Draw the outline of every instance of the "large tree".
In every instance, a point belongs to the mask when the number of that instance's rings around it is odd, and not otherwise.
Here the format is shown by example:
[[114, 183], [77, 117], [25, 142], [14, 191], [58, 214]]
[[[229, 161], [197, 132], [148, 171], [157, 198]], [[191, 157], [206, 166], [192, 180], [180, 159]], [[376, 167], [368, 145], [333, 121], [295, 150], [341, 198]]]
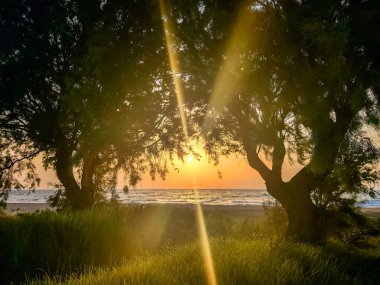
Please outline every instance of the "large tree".
[[45, 1], [32, 1], [26, 2], [10, 1], [1, 6], [1, 19], [2, 23], [1, 34], [1, 118], [2, 160], [1, 167], [2, 189], [4, 194], [18, 183], [17, 178], [14, 174], [16, 171], [32, 165], [31, 160], [34, 156], [43, 151], [50, 141], [58, 139], [60, 128], [60, 118], [66, 115], [61, 103], [60, 88], [70, 70], [70, 59], [65, 56], [70, 55], [78, 48], [79, 43], [73, 40], [75, 36], [80, 34], [80, 24], [71, 20], [76, 16], [75, 8], [72, 1], [60, 4], [50, 5]]
[[[101, 191], [115, 186], [118, 172], [124, 171], [130, 184], [135, 185], [138, 181], [141, 173], [149, 169], [152, 176], [158, 173], [163, 177], [166, 172], [166, 162], [159, 159], [162, 150], [172, 150], [182, 133], [174, 131], [178, 117], [172, 114], [176, 105], [171, 99], [172, 93], [171, 79], [167, 64], [158, 5], [150, 1], [116, 1], [98, 2], [66, 1], [52, 5], [46, 1], [26, 1], [18, 3], [10, 3], [1, 11], [5, 24], [4, 55], [1, 62], [2, 73], [1, 84], [2, 102], [1, 124], [2, 139], [11, 141], [16, 151], [9, 151], [9, 146], [4, 144], [3, 150], [9, 154], [3, 161], [3, 169], [11, 173], [23, 161], [27, 161], [43, 151], [45, 167], [54, 167], [71, 207], [79, 209], [91, 206]], [[27, 148], [21, 154], [20, 148]], [[77, 169], [79, 176], [73, 175]], [[5, 188], [10, 189], [8, 182]]]
[[[184, 67], [184, 72], [190, 80], [198, 81], [196, 69], [209, 77], [188, 86], [199, 86], [206, 80], [201, 90], [203, 95], [202, 104], [208, 99], [207, 109], [202, 108], [204, 118], [200, 125], [200, 129], [206, 141], [206, 149], [213, 157], [237, 151], [244, 154], [250, 166], [257, 171], [265, 181], [268, 192], [282, 204], [288, 215], [288, 235], [307, 241], [318, 241], [324, 237], [324, 209], [317, 200], [323, 194], [335, 191], [342, 201], [343, 193], [356, 195], [358, 191], [373, 194], [372, 188], [377, 177], [376, 166], [378, 154], [369, 137], [361, 129], [368, 124], [378, 124], [378, 111], [377, 92], [379, 82], [375, 35], [361, 34], [361, 21], [377, 26], [379, 8], [374, 1], [306, 1], [280, 0], [276, 1], [244, 1], [239, 5], [220, 5], [221, 1], [203, 1], [195, 8], [183, 9], [174, 16], [178, 18], [178, 34], [185, 46], [181, 51], [191, 64]], [[282, 173], [285, 159], [302, 164], [302, 169], [288, 181], [284, 181]], [[218, 25], [221, 15], [229, 25], [229, 29]], [[224, 48], [215, 47], [214, 42], [222, 42]], [[203, 54], [211, 55], [212, 59], [202, 59]], [[187, 32], [198, 28], [199, 32]]]

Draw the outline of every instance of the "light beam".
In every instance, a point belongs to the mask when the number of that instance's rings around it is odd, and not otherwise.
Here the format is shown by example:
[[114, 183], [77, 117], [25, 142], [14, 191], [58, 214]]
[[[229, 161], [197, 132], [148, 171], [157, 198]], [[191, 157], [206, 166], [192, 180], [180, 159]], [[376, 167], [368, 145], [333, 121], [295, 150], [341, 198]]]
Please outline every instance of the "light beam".
[[[209, 102], [209, 111], [215, 110], [219, 112], [223, 111], [224, 106], [228, 105], [238, 92], [239, 84], [245, 81], [247, 74], [247, 58], [250, 50], [253, 44], [252, 35], [252, 28], [255, 18], [252, 12], [252, 8], [251, 1], [247, 0], [242, 2], [242, 3], [238, 10], [233, 31], [226, 46], [221, 65], [216, 77]], [[211, 118], [207, 117], [203, 122], [202, 129], [204, 133], [212, 129], [214, 122]]]
[[[173, 39], [174, 31], [170, 17], [164, 2], [164, 0], [159, 0], [160, 10], [163, 23], [166, 44], [172, 76], [173, 76], [173, 83], [175, 88], [176, 96], [182, 124], [184, 135], [188, 143], [189, 139], [186, 116], [184, 109], [184, 91], [182, 81], [180, 75], [181, 74], [178, 57]], [[211, 253], [206, 226], [204, 220], [203, 212], [199, 200], [199, 196], [196, 185], [194, 173], [192, 168], [193, 188], [198, 202], [196, 205], [197, 220], [199, 229], [200, 240], [206, 274], [209, 285], [217, 285], [217, 280], [214, 268], [212, 255]]]
[[208, 235], [203, 212], [199, 195], [197, 183], [195, 178], [194, 171], [193, 167], [191, 167], [192, 179], [195, 198], [196, 204], [196, 211], [200, 241], [204, 262], [204, 266], [208, 283], [210, 285], [217, 285], [217, 280], [215, 272], [212, 254], [208, 237]]
[[188, 140], [188, 130], [185, 112], [184, 109], [184, 91], [181, 76], [181, 74], [178, 57], [176, 50], [175, 44], [173, 39], [174, 31], [170, 16], [165, 5], [164, 0], [159, 0], [160, 9], [163, 25], [165, 37], [166, 45], [173, 82], [175, 89], [176, 96], [183, 130], [186, 140]]

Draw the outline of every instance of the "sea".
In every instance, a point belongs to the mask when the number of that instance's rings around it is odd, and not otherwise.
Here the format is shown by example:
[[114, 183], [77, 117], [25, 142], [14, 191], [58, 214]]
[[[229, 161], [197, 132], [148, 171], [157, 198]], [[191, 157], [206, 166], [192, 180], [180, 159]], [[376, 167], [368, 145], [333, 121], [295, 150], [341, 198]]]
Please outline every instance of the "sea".
[[[122, 191], [116, 191], [117, 197], [120, 202], [126, 204], [193, 204], [200, 203], [206, 205], [222, 205], [226, 206], [231, 205], [247, 206], [256, 205], [261, 205], [268, 201], [273, 201], [273, 198], [267, 193], [265, 189], [203, 189], [199, 190], [187, 189], [173, 189], [169, 190], [165, 189], [132, 189], [126, 193]], [[33, 191], [27, 190], [14, 190], [10, 191], [7, 203], [31, 203], [42, 204], [47, 203], [47, 198], [55, 193], [55, 189], [46, 189]], [[376, 190], [377, 196], [375, 199], [363, 196], [358, 206], [368, 208], [375, 208], [380, 207], [380, 190]], [[107, 193], [106, 196], [111, 199], [111, 193]]]

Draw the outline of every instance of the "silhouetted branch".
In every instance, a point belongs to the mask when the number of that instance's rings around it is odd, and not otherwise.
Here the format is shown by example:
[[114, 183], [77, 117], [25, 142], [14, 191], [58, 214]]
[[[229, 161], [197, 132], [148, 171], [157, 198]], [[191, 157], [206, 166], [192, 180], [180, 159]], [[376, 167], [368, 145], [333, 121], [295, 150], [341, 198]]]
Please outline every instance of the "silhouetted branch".
[[46, 150], [42, 149], [41, 149], [29, 154], [22, 157], [9, 162], [8, 163], [6, 166], [0, 168], [1, 171], [8, 170], [12, 168], [13, 168], [14, 165], [25, 160], [30, 159], [34, 157], [40, 153]]

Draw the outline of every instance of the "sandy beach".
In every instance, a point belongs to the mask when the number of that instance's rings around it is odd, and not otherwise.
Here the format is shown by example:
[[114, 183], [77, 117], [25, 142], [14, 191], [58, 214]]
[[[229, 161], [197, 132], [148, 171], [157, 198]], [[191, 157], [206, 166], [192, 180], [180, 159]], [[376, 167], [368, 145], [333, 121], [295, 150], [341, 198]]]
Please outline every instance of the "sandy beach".
[[39, 211], [46, 210], [52, 210], [54, 209], [50, 208], [48, 203], [7, 203], [7, 206], [5, 212], [8, 213], [23, 213]]
[[[263, 215], [264, 213], [262, 206], [256, 206], [248, 205], [250, 206], [232, 205], [202, 205], [202, 209], [204, 213], [208, 215], [221, 214], [229, 216], [233, 218], [238, 218], [251, 216], [252, 217], [258, 217]], [[27, 213], [39, 211], [48, 210], [55, 211], [46, 203], [7, 203], [6, 213], [8, 214]], [[196, 210], [196, 205], [192, 204], [151, 204], [160, 208], [172, 208], [174, 211], [176, 208], [181, 209], [186, 208]]]
[[380, 218], [380, 208], [378, 207], [376, 208], [361, 208], [361, 211], [367, 216], [375, 218]]
[[[264, 211], [262, 206], [254, 205], [249, 205], [245, 206], [239, 205], [202, 205], [202, 209], [205, 214], [210, 215], [221, 215], [228, 216], [232, 218], [239, 218], [250, 217], [254, 218], [264, 216]], [[5, 213], [9, 214], [26, 213], [47, 210], [55, 211], [46, 203], [8, 203]], [[177, 208], [181, 209], [186, 208], [192, 209], [195, 211], [197, 205], [191, 204], [151, 204], [158, 207], [171, 208], [174, 210]], [[366, 215], [370, 217], [376, 218], [380, 218], [380, 208], [361, 208], [361, 211]]]

